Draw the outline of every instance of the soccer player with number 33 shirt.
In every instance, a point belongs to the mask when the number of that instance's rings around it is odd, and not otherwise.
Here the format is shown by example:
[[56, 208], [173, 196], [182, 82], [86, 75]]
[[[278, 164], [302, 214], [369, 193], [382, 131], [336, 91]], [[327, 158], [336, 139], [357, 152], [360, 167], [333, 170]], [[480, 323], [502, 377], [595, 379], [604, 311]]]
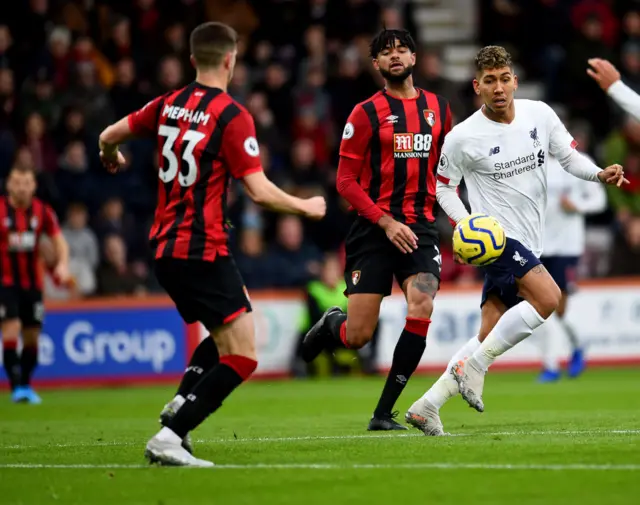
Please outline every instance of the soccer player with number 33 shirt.
[[153, 463], [184, 466], [213, 466], [210, 462], [194, 458], [188, 434], [221, 406], [224, 399], [254, 372], [257, 365], [253, 319], [246, 289], [227, 246], [226, 195], [230, 177], [241, 180], [247, 195], [257, 203], [274, 211], [299, 214], [312, 219], [323, 218], [327, 206], [323, 198], [299, 199], [284, 193], [267, 179], [261, 167], [253, 119], [246, 110], [229, 96], [226, 90], [233, 73], [237, 52], [237, 35], [233, 29], [221, 23], [203, 23], [192, 32], [190, 40], [192, 64], [196, 67], [196, 80], [184, 88], [165, 94], [105, 130], [100, 137], [100, 156], [106, 168], [115, 173], [125, 160], [118, 150], [118, 144], [135, 137], [153, 137], [157, 140], [159, 155], [158, 202], [150, 237], [155, 256], [155, 274], [187, 323], [201, 322], [211, 333], [195, 350], [175, 397], [161, 413], [162, 430], [148, 442], [145, 455]]

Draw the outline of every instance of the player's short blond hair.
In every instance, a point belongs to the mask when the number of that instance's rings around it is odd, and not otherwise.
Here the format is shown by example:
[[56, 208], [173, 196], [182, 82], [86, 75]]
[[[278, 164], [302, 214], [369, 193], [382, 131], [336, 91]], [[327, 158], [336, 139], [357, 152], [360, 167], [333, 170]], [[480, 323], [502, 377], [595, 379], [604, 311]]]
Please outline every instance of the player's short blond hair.
[[512, 68], [512, 61], [511, 56], [505, 48], [501, 46], [485, 46], [476, 54], [475, 63], [477, 73], [481, 73], [485, 70], [497, 69], [507, 67]]

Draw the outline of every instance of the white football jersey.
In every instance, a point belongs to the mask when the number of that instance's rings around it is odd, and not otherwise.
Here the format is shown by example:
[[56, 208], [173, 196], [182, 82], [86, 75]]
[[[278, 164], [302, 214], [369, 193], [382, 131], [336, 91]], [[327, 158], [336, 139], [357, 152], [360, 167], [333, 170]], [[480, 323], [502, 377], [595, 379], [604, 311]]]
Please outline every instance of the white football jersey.
[[[577, 178], [566, 172], [554, 157], [550, 157], [548, 164], [548, 197], [544, 239], [543, 256], [580, 256], [584, 253], [585, 241], [585, 215], [604, 211], [607, 203], [606, 192], [602, 184], [597, 184]], [[567, 212], [562, 208], [562, 198], [567, 198], [576, 208], [578, 212]]]
[[488, 119], [481, 109], [452, 129], [445, 139], [438, 168], [438, 179], [445, 184], [457, 185], [464, 176], [472, 213], [481, 212], [495, 217], [502, 225], [507, 236], [519, 241], [539, 257], [543, 250], [543, 229], [547, 204], [547, 164], [550, 154], [558, 158], [564, 158], [570, 155], [576, 144], [554, 111], [544, 102], [516, 99], [515, 104], [515, 119], [509, 124], [498, 123]]

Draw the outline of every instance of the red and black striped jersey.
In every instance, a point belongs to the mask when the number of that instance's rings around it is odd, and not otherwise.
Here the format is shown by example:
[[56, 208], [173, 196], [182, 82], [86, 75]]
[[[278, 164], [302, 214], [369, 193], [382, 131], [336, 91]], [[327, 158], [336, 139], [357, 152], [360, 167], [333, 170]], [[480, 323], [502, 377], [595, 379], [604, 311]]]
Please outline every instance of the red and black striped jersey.
[[406, 99], [395, 98], [384, 89], [354, 108], [345, 127], [340, 148], [340, 156], [362, 161], [359, 174], [355, 174], [360, 185], [371, 200], [381, 211], [406, 224], [431, 222], [435, 221], [434, 208], [436, 201], [436, 170], [445, 135], [451, 130], [451, 111], [448, 101], [441, 96], [416, 88], [418, 92], [416, 98]]
[[53, 237], [60, 233], [60, 229], [56, 215], [49, 205], [36, 198], [33, 199], [29, 207], [19, 208], [12, 206], [7, 196], [0, 196], [0, 283], [6, 287], [13, 287], [25, 290], [36, 290], [41, 291], [43, 286], [42, 269], [39, 254], [39, 242], [43, 234]]
[[158, 201], [153, 225], [150, 231], [150, 241], [157, 258], [166, 257], [212, 261], [219, 255], [229, 256], [228, 246], [226, 197], [230, 177], [240, 178], [262, 170], [253, 119], [247, 111], [222, 90], [195, 83], [157, 98], [138, 111], [128, 116], [129, 126], [134, 134], [142, 136], [157, 136], [159, 171]]

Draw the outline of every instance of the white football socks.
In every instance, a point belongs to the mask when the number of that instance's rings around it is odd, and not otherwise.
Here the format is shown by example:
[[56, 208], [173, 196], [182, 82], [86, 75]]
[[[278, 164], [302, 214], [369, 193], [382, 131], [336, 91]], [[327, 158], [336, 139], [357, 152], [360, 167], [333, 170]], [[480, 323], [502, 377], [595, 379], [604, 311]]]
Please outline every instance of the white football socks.
[[560, 342], [557, 341], [565, 332], [564, 328], [556, 314], [554, 313], [535, 331], [538, 333], [539, 343], [542, 353], [542, 360], [544, 369], [553, 372], [558, 372], [560, 368], [560, 356], [558, 351]]
[[433, 405], [436, 409], [440, 409], [449, 399], [457, 395], [459, 391], [458, 385], [450, 372], [451, 367], [458, 361], [470, 357], [480, 345], [479, 339], [475, 335], [467, 342], [454, 354], [441, 377], [433, 385], [423, 396], [422, 399], [427, 401]]
[[496, 325], [479, 347], [469, 359], [469, 363], [477, 368], [486, 372], [496, 358], [529, 336], [538, 327], [544, 323], [545, 319], [537, 313], [533, 306], [526, 301], [522, 301], [504, 313]]
[[156, 436], [157, 439], [161, 441], [169, 442], [173, 444], [179, 445], [182, 443], [182, 439], [174, 432], [170, 429], [166, 427], [162, 427]]

